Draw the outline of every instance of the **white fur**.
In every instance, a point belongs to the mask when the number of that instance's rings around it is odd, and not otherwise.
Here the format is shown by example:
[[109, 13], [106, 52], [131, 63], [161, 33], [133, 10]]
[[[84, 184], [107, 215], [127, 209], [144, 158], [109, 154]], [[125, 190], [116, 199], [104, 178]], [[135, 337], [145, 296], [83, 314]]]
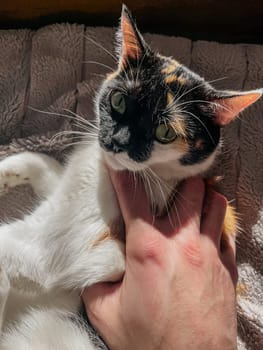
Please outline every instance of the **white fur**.
[[[0, 261], [9, 278], [12, 289], [10, 293], [6, 290], [1, 294], [1, 286], [4, 279], [0, 274], [0, 311], [6, 309], [6, 316], [4, 322], [3, 329], [14, 349], [19, 349], [21, 338], [18, 333], [31, 328], [23, 326], [30, 323], [30, 316], [22, 317], [29, 307], [45, 307], [56, 308], [61, 311], [76, 312], [79, 306], [79, 294], [84, 287], [101, 281], [118, 279], [124, 271], [124, 257], [122, 244], [115, 240], [107, 240], [93, 246], [94, 242], [108, 229], [110, 223], [119, 216], [119, 209], [98, 144], [95, 142], [91, 147], [79, 148], [73, 153], [62, 175], [59, 165], [46, 156], [28, 153], [13, 156], [0, 163], [0, 174], [7, 174], [0, 179], [0, 185], [7, 182], [8, 186], [13, 186], [13, 178], [10, 174], [21, 174], [15, 179], [23, 179], [24, 173], [37, 192], [48, 197], [34, 212], [23, 219], [0, 227]], [[45, 186], [46, 193], [43, 193], [42, 182], [37, 189], [37, 180], [40, 176], [37, 171], [41, 165], [42, 170], [41, 179], [53, 177]], [[40, 349], [36, 338], [32, 344], [29, 336], [27, 345], [22, 345], [27, 349]], [[10, 325], [10, 321], [18, 323], [15, 332]], [[47, 324], [50, 318], [45, 310], [42, 315], [47, 314]], [[35, 316], [32, 316], [32, 328], [34, 325]], [[68, 322], [63, 320], [61, 327]], [[43, 348], [50, 348], [43, 343]], [[61, 337], [58, 333], [58, 343]], [[63, 348], [58, 346], [53, 349]]]
[[[85, 287], [101, 281], [117, 280], [123, 273], [125, 268], [124, 248], [120, 242], [112, 239], [98, 241], [112, 222], [120, 217], [120, 212], [105, 164], [105, 156], [109, 165], [122, 169], [127, 168], [135, 171], [143, 169], [130, 160], [106, 155], [95, 140], [90, 146], [77, 147], [64, 170], [56, 161], [44, 155], [27, 152], [10, 157], [0, 163], [0, 187], [11, 187], [25, 181], [31, 184], [37, 193], [46, 198], [34, 212], [23, 219], [0, 227], [0, 263], [4, 270], [0, 274], [0, 320], [3, 320], [3, 333], [0, 348], [4, 350], [17, 349], [26, 350], [57, 349], [95, 349], [88, 337], [87, 332], [71, 320], [70, 316], [78, 310], [81, 290]], [[187, 167], [187, 175], [178, 161], [182, 154], [174, 150], [173, 154], [157, 151], [153, 153], [152, 161], [146, 164], [151, 175], [149, 181], [151, 192], [155, 202], [164, 204], [175, 182], [189, 174], [189, 169], [193, 175], [206, 169], [213, 161], [215, 154], [211, 155], [202, 166]], [[159, 188], [164, 188], [161, 196]]]
[[31, 349], [40, 350], [57, 350], [61, 349], [66, 350], [91, 350], [95, 348], [86, 329], [76, 322], [74, 320], [70, 321], [67, 314], [63, 314], [60, 310], [37, 309], [24, 315], [23, 316], [23, 320], [19, 320], [18, 324], [9, 332], [4, 335], [1, 342], [1, 350], [27, 350]]

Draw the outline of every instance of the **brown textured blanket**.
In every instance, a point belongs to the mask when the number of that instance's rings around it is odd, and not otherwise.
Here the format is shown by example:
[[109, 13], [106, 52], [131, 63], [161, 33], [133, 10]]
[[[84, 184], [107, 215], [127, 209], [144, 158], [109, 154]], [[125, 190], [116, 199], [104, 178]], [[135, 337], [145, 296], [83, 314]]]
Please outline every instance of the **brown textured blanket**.
[[[60, 159], [68, 144], [73, 141], [69, 135], [65, 133], [54, 140], [53, 136], [60, 131], [71, 131], [74, 127], [74, 116], [70, 111], [77, 113], [86, 118], [93, 118], [93, 99], [96, 89], [104, 74], [111, 70], [106, 66], [115, 67], [115, 60], [106, 50], [114, 54], [114, 29], [85, 27], [81, 25], [56, 24], [34, 31], [26, 30], [0, 31], [0, 157], [5, 157], [12, 153], [27, 150], [46, 152]], [[229, 200], [233, 200], [241, 214], [243, 231], [238, 237], [238, 256], [241, 290], [238, 300], [239, 335], [239, 349], [263, 350], [263, 344], [263, 160], [263, 99], [247, 110], [236, 122], [224, 130], [224, 145], [223, 152], [213, 172], [225, 176], [221, 187]], [[146, 40], [163, 54], [173, 56], [209, 80], [217, 80], [213, 83], [217, 88], [238, 89], [251, 89], [263, 86], [263, 46], [242, 44], [230, 45], [199, 41], [195, 42], [182, 38], [145, 34]], [[30, 189], [21, 188], [13, 191], [7, 196], [0, 198], [0, 218], [4, 219], [18, 216], [33, 205], [33, 195]], [[56, 113], [67, 115], [64, 117], [56, 115]], [[43, 112], [51, 112], [55, 114], [47, 114]]]

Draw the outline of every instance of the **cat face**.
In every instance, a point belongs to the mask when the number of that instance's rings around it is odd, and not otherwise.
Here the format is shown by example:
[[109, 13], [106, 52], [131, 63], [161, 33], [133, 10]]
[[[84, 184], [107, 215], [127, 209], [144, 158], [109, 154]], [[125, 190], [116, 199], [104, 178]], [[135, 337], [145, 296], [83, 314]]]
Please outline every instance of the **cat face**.
[[162, 56], [152, 51], [144, 41], [125, 6], [123, 6], [119, 36], [120, 40], [120, 53], [118, 69], [105, 80], [98, 96], [97, 105], [100, 122], [100, 128], [99, 139], [101, 147], [105, 150], [105, 155], [109, 165], [116, 169], [127, 169], [136, 171], [162, 164], [172, 163], [179, 172], [191, 168], [191, 174], [206, 170], [213, 161], [217, 149], [220, 143], [220, 128], [233, 120], [238, 113], [261, 96], [261, 91], [257, 90], [246, 93], [226, 92], [217, 91], [200, 77], [173, 59]]

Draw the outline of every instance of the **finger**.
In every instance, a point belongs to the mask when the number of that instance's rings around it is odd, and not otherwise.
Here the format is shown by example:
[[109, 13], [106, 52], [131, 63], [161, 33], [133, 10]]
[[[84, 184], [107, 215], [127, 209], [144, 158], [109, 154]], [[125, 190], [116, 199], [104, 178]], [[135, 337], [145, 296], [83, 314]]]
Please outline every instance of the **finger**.
[[193, 214], [197, 214], [200, 219], [202, 210], [205, 191], [204, 181], [199, 177], [194, 177], [184, 181], [182, 185], [179, 189], [177, 200], [177, 207], [180, 212], [182, 221], [186, 218], [192, 217]]
[[238, 276], [238, 274], [236, 264], [236, 251], [235, 236], [233, 235], [228, 235], [224, 241], [223, 246], [221, 242], [221, 259], [223, 263], [229, 272], [233, 281], [235, 285], [237, 284]]
[[203, 214], [201, 222], [201, 234], [205, 235], [211, 239], [214, 243], [217, 249], [219, 250], [223, 227], [226, 211], [227, 206], [227, 202], [226, 198], [222, 195], [216, 192], [212, 188], [208, 188], [207, 194], [204, 206]]
[[[199, 234], [201, 213], [202, 211], [205, 188], [203, 180], [199, 177], [196, 177], [185, 180], [180, 187], [178, 192], [174, 203], [170, 212], [171, 217], [175, 218], [178, 229], [186, 238], [190, 238], [190, 236], [195, 236]], [[167, 218], [166, 221], [167, 225], [169, 225], [169, 221]], [[185, 230], [183, 229], [185, 226]]]
[[126, 171], [118, 172], [110, 170], [110, 174], [113, 185], [115, 189], [121, 210], [125, 223], [126, 224], [132, 220], [139, 217], [144, 219], [149, 222], [152, 220], [152, 216], [150, 208], [142, 181], [139, 177], [135, 178], [133, 174]]
[[98, 283], [84, 290], [81, 296], [84, 303], [87, 314], [93, 326], [98, 329], [103, 333], [106, 331], [105, 326], [105, 321], [110, 322], [110, 324], [114, 323], [115, 321], [114, 315], [117, 315], [118, 311], [120, 290], [121, 283]]

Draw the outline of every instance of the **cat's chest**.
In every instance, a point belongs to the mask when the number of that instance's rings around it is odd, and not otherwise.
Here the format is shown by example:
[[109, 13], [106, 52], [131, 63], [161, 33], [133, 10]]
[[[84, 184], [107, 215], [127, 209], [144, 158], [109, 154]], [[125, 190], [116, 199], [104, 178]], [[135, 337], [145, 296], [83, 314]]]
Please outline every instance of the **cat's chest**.
[[108, 172], [101, 156], [99, 147], [96, 145], [87, 149], [79, 149], [73, 157], [65, 174], [63, 182], [60, 189], [54, 194], [53, 199], [57, 204], [57, 209], [60, 213], [60, 217], [64, 217], [65, 222], [70, 221], [72, 226], [72, 221], [78, 222], [78, 227], [87, 229], [91, 225], [95, 225], [100, 226], [104, 224], [108, 225], [119, 216], [119, 207], [116, 198], [115, 192], [112, 186]]

